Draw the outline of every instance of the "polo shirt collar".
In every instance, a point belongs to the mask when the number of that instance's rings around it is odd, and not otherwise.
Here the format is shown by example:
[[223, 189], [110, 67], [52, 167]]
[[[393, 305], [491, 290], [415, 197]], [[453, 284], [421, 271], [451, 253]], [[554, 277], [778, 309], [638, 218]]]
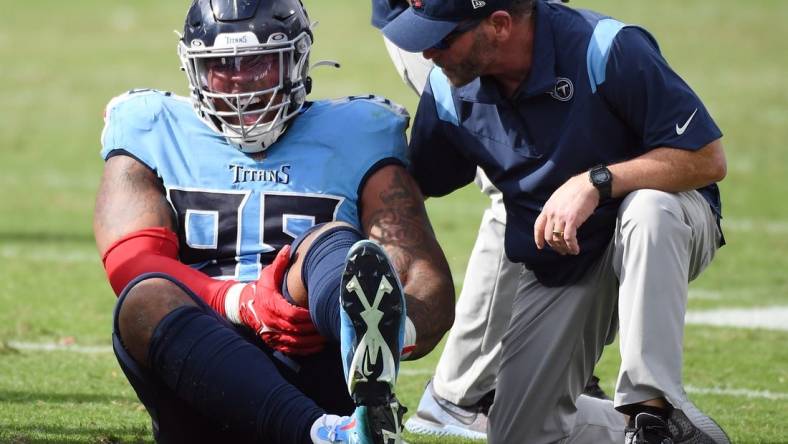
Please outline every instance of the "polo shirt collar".
[[[554, 36], [550, 20], [548, 7], [545, 2], [536, 1], [535, 18], [534, 43], [531, 72], [515, 93], [515, 97], [526, 98], [540, 95], [553, 90], [556, 81]], [[492, 78], [485, 76], [475, 80], [464, 86], [456, 89], [456, 94], [459, 99], [469, 102], [488, 103], [497, 103], [503, 100], [496, 82]]]
[[551, 91], [556, 81], [554, 36], [550, 16], [550, 11], [547, 2], [537, 1], [535, 13], [534, 47], [533, 50], [531, 71], [515, 95], [525, 97], [531, 97]]
[[492, 78], [486, 77], [481, 77], [476, 79], [468, 84], [456, 89], [456, 93], [459, 98], [464, 101], [469, 102], [493, 104], [498, 102], [502, 99], [496, 83]]

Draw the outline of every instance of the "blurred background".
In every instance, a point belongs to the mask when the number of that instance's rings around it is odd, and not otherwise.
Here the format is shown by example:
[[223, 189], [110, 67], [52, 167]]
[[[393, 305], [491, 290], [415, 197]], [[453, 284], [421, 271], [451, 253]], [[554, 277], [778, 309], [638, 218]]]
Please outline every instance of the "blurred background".
[[[93, 241], [91, 225], [95, 193], [103, 165], [99, 154], [103, 107], [111, 98], [133, 88], [147, 87], [187, 94], [175, 47], [189, 1], [125, 0], [37, 0], [25, 2], [5, 1], [0, 23], [0, 268], [0, 442], [106, 443], [151, 442], [149, 420], [124, 378], [110, 350], [111, 315], [115, 299], [105, 279]], [[686, 331], [685, 382], [693, 400], [728, 430], [736, 442], [788, 442], [788, 201], [786, 141], [788, 137], [788, 3], [784, 0], [661, 0], [572, 0], [570, 5], [606, 12], [625, 22], [641, 24], [655, 34], [668, 61], [700, 95], [723, 131], [729, 169], [722, 188], [727, 243], [706, 273], [690, 287], [691, 324]], [[311, 19], [319, 22], [312, 60], [329, 59], [341, 61], [342, 69], [320, 68], [315, 71], [313, 99], [372, 93], [392, 98], [414, 113], [418, 97], [403, 84], [391, 66], [378, 31], [369, 25], [370, 5], [364, 0], [305, 0]], [[440, 200], [427, 201], [430, 215], [459, 287], [486, 200], [472, 185]], [[403, 366], [399, 395], [413, 411], [437, 360], [439, 349], [426, 358]], [[612, 390], [618, 363], [617, 346], [608, 347], [597, 371], [606, 390]], [[409, 442], [449, 442], [409, 437]]]

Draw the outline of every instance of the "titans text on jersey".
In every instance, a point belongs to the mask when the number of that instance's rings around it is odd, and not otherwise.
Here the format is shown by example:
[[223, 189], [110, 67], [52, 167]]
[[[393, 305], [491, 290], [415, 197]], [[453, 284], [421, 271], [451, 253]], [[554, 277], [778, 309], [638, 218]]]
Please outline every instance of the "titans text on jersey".
[[231, 165], [229, 167], [233, 175], [233, 183], [262, 181], [275, 182], [285, 184], [289, 184], [289, 172], [291, 168], [289, 164], [280, 166], [279, 169], [252, 169], [239, 165]]

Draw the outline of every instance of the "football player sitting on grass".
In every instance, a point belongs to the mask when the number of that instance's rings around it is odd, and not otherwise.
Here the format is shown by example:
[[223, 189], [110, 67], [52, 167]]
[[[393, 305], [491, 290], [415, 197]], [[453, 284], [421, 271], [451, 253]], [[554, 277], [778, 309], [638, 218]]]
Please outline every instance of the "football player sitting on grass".
[[251, 1], [197, 0], [190, 6], [178, 52], [189, 82], [191, 100], [155, 90], [136, 90], [113, 99], [107, 107], [102, 154], [106, 162], [95, 209], [94, 232], [110, 284], [119, 297], [114, 316], [113, 345], [119, 364], [150, 415], [156, 442], [400, 443], [402, 409], [394, 392], [400, 357], [420, 357], [433, 348], [452, 323], [454, 291], [448, 266], [427, 218], [422, 196], [405, 169], [407, 115], [401, 108], [375, 97], [309, 102], [309, 54], [313, 39], [309, 19], [299, 0]]

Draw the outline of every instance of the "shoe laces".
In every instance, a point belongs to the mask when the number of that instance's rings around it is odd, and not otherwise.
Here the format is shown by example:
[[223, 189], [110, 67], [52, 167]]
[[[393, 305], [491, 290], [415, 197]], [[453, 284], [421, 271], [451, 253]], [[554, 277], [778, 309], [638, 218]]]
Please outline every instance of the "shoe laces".
[[[641, 438], [643, 443], [673, 444], [672, 438], [668, 432], [667, 428], [663, 426], [645, 426], [637, 429], [636, 433]], [[660, 441], [654, 441], [655, 437]]]
[[639, 444], [673, 444], [674, 442], [667, 425], [662, 419], [656, 416], [648, 414], [639, 414], [626, 430], [626, 443]]

